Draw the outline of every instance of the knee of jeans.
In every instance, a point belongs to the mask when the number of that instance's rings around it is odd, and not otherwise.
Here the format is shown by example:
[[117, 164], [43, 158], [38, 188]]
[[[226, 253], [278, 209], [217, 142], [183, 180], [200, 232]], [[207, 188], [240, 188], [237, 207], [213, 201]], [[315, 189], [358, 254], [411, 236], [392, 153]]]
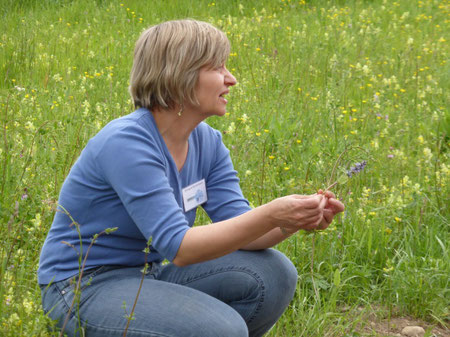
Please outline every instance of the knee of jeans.
[[277, 284], [274, 285], [280, 288], [278, 289], [283, 289], [286, 294], [293, 294], [296, 288], [298, 276], [298, 273], [296, 268], [290, 260], [282, 253], [278, 251], [274, 250], [270, 250], [271, 259], [269, 259], [271, 264], [271, 268], [275, 277], [273, 281]]
[[286, 280], [292, 288], [296, 288], [298, 277], [298, 273], [297, 269], [294, 265], [288, 258], [283, 255], [285, 264], [284, 262], [283, 266], [284, 270], [284, 275], [286, 275]]

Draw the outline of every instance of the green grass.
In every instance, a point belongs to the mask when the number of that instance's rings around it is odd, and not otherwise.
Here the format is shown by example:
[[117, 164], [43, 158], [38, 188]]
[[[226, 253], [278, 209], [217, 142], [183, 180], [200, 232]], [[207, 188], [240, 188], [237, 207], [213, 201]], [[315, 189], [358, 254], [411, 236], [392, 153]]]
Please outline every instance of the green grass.
[[[46, 336], [47, 319], [40, 308], [40, 294], [36, 279], [39, 251], [53, 218], [52, 204], [57, 198], [60, 187], [71, 166], [90, 137], [109, 121], [133, 111], [127, 88], [134, 44], [141, 31], [150, 25], [166, 20], [189, 17], [210, 22], [226, 32], [233, 45], [228, 66], [240, 83], [230, 93], [229, 113], [225, 117], [208, 119], [210, 125], [224, 131], [224, 141], [229, 148], [246, 196], [254, 206], [280, 196], [293, 193], [307, 194], [328, 186], [335, 163], [340, 154], [347, 150], [338, 166], [339, 174], [355, 161], [368, 160], [366, 171], [334, 190], [346, 203], [346, 213], [326, 231], [311, 235], [300, 233], [278, 246], [295, 264], [300, 276], [296, 296], [289, 309], [271, 332], [271, 336], [359, 336], [357, 326], [365, 321], [358, 308], [383, 307], [391, 315], [407, 315], [423, 319], [433, 324], [448, 325], [450, 301], [449, 286], [449, 127], [449, 2], [436, 0], [410, 1], [198, 1], [191, 5], [183, 1], [35, 1], [6, 1], [0, 5], [0, 306], [0, 336]], [[207, 222], [206, 216], [200, 216], [199, 224]]]

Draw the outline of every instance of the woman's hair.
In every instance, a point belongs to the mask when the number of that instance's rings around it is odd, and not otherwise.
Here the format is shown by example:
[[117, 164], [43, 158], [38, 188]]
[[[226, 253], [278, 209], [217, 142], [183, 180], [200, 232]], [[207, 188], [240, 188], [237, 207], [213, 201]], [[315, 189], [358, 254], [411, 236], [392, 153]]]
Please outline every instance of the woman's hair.
[[173, 108], [175, 104], [183, 105], [187, 102], [198, 106], [198, 101], [195, 95], [195, 89], [200, 69], [205, 66], [216, 67], [224, 64], [228, 57], [230, 50], [230, 43], [223, 32], [208, 23], [194, 20], [177, 20], [164, 22], [158, 25], [150, 27], [142, 33], [135, 46], [133, 67], [132, 68], [129, 88], [135, 107], [144, 107], [150, 109], [157, 107], [165, 108]]

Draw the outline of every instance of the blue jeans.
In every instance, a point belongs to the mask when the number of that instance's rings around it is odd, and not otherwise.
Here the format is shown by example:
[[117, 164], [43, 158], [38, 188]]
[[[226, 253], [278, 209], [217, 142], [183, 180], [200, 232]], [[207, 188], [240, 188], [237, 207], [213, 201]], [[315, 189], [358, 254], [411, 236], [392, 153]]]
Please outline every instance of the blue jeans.
[[[238, 251], [217, 259], [184, 267], [178, 267], [172, 264], [165, 265], [153, 264], [151, 270], [145, 277], [135, 310], [134, 317], [129, 326], [127, 336], [155, 336], [164, 337], [194, 336], [198, 337], [221, 336], [225, 337], [240, 336], [261, 336], [275, 324], [293, 298], [297, 281], [297, 271], [291, 262], [281, 253], [272, 249], [260, 251]], [[122, 336], [126, 323], [124, 304], [129, 315], [137, 294], [142, 275], [141, 268], [135, 267], [102, 266], [88, 271], [82, 279], [82, 289], [79, 307], [72, 310], [65, 332], [69, 336], [82, 336], [79, 330], [80, 324], [87, 337], [98, 336]], [[42, 301], [45, 312], [53, 319], [58, 321], [57, 326], [61, 328], [74, 297], [75, 282], [69, 279], [54, 283], [47, 287], [42, 286]]]

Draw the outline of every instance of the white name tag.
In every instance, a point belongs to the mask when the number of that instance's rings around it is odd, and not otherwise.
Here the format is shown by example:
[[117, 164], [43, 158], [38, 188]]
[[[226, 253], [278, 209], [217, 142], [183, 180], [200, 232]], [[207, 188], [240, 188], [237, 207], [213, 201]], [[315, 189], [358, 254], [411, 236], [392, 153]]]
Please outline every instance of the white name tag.
[[203, 179], [191, 185], [186, 187], [182, 190], [182, 194], [185, 213], [204, 203], [207, 201], [207, 197], [205, 180]]

